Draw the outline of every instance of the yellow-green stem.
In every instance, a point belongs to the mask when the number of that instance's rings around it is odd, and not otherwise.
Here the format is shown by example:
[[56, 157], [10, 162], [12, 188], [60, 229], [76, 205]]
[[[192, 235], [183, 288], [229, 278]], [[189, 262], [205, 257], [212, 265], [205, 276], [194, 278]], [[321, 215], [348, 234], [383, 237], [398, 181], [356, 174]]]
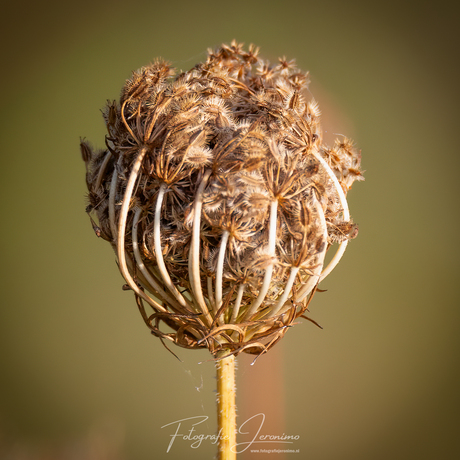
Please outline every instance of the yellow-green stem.
[[[219, 451], [218, 460], [236, 460], [236, 454], [235, 450], [236, 442], [236, 416], [235, 393], [235, 359], [233, 355], [222, 359], [216, 362], [217, 380], [217, 403], [218, 415]], [[229, 352], [224, 352], [216, 356], [219, 357]]]

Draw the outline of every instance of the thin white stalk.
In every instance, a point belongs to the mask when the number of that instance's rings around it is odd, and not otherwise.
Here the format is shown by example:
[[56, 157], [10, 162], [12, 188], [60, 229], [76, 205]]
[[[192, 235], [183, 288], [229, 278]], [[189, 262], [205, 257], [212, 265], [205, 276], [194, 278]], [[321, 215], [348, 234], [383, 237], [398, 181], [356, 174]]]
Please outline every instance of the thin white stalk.
[[[348, 206], [345, 194], [335, 174], [324, 159], [323, 159], [318, 151], [312, 150], [312, 153], [315, 157], [322, 165], [325, 169], [334, 184], [342, 207], [343, 218], [346, 222], [350, 219], [350, 215]], [[324, 279], [333, 270], [340, 260], [344, 253], [349, 240], [344, 240], [339, 246], [336, 253], [327, 266], [323, 271], [320, 278], [320, 281]]]
[[[263, 302], [269, 289], [271, 281], [274, 266], [273, 261], [267, 268], [264, 277], [263, 283], [259, 292], [258, 296], [248, 310], [245, 315], [245, 319], [247, 319], [253, 315], [257, 310], [257, 309]], [[268, 253], [271, 257], [275, 256], [276, 241], [277, 225], [277, 208], [278, 204], [277, 201], [272, 201], [270, 207], [269, 236], [268, 249]]]
[[322, 165], [324, 167], [330, 178], [333, 182], [336, 188], [337, 193], [342, 207], [343, 216], [344, 220], [350, 220], [350, 215], [349, 210], [346, 198], [343, 190], [335, 174], [325, 160], [321, 156], [318, 151], [312, 150], [312, 153], [315, 157]]
[[115, 200], [116, 192], [118, 181], [118, 176], [117, 167], [115, 164], [112, 176], [109, 197], [109, 219], [112, 236], [113, 241], [117, 241], [117, 226], [115, 220]]
[[216, 277], [215, 298], [216, 298], [215, 309], [215, 314], [221, 308], [222, 304], [222, 296], [223, 274], [223, 269], [225, 258], [226, 249], [229, 236], [229, 232], [226, 230], [224, 230], [220, 243], [219, 248], [218, 260], [217, 261]]
[[284, 305], [290, 293], [298, 273], [301, 268], [293, 266], [291, 269], [290, 275], [288, 279], [283, 293], [279, 299], [275, 307], [271, 310], [269, 316], [268, 314], [267, 318], [275, 316]]
[[319, 281], [321, 281], [327, 276], [328, 276], [338, 263], [342, 257], [346, 249], [348, 242], [348, 240], [344, 240], [346, 241], [341, 242], [336, 252], [331, 260], [327, 266], [323, 271], [320, 276]]
[[319, 223], [322, 230], [324, 242], [325, 243], [322, 252], [318, 256], [317, 266], [314, 270], [314, 274], [310, 276], [308, 280], [302, 287], [297, 294], [296, 300], [300, 302], [311, 292], [315, 285], [319, 282], [320, 278], [321, 271], [323, 267], [327, 246], [327, 226], [323, 210], [321, 205], [313, 194], [314, 205], [317, 213], [319, 217]]
[[132, 234], [132, 238], [133, 250], [137, 266], [140, 270], [144, 277], [146, 281], [156, 292], [153, 292], [153, 294], [157, 294], [161, 299], [177, 309], [182, 310], [180, 305], [176, 301], [176, 300], [167, 293], [158, 282], [152, 275], [145, 265], [143, 261], [142, 257], [140, 253], [138, 241], [138, 226], [139, 220], [142, 210], [139, 206], [136, 210], [133, 220]]
[[160, 230], [160, 226], [161, 212], [164, 195], [167, 188], [166, 184], [162, 184], [159, 190], [156, 203], [154, 221], [154, 243], [155, 255], [157, 263], [157, 266], [160, 272], [162, 280], [168, 289], [174, 296], [181, 305], [191, 311], [193, 311], [193, 309], [178, 290], [172, 281], [167, 270], [164, 260], [162, 252]]
[[119, 217], [117, 241], [117, 253], [119, 264], [119, 268], [122, 275], [132, 290], [156, 309], [162, 312], [168, 311], [161, 305], [149, 296], [144, 293], [136, 284], [130, 273], [126, 262], [125, 245], [125, 238], [127, 219], [131, 200], [135, 184], [137, 180], [142, 162], [147, 150], [147, 149], [144, 145], [139, 151], [130, 174], [124, 195]]
[[237, 296], [234, 304], [231, 318], [230, 323], [235, 323], [238, 315], [242, 299], [246, 285], [244, 284], [240, 284], [238, 288]]
[[208, 326], [212, 325], [212, 318], [206, 305], [203, 295], [200, 273], [200, 236], [201, 214], [203, 194], [204, 189], [211, 174], [210, 170], [204, 174], [197, 191], [194, 202], [193, 217], [192, 237], [189, 255], [189, 274], [191, 287], [196, 301], [204, 316]]

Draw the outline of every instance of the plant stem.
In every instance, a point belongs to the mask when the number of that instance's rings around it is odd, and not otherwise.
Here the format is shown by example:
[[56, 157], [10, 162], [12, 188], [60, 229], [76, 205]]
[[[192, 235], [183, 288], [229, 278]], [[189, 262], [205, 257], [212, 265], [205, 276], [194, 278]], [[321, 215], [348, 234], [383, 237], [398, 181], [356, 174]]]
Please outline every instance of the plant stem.
[[[235, 357], [231, 355], [216, 362], [217, 380], [217, 401], [218, 417], [219, 451], [218, 460], [236, 460], [236, 452], [232, 451], [236, 444], [236, 416], [235, 393]], [[219, 357], [228, 353], [226, 351], [216, 355]]]

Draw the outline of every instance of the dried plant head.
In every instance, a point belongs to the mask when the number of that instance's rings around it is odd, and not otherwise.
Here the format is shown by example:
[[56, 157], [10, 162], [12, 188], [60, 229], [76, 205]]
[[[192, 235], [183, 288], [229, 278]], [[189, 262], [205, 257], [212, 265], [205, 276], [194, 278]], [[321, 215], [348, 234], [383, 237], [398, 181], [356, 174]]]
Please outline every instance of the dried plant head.
[[[363, 179], [360, 167], [361, 156], [349, 139], [341, 138], [331, 147], [322, 144], [319, 106], [306, 95], [309, 75], [296, 69], [295, 61], [283, 57], [274, 65], [259, 58], [259, 49], [251, 45], [246, 52], [242, 45], [234, 42], [208, 52], [207, 60], [178, 75], [167, 61], [159, 60], [133, 73], [122, 89], [119, 102], [109, 101], [103, 113], [107, 131], [104, 150], [95, 151], [85, 139], [80, 143], [89, 194], [88, 212], [97, 235], [110, 242], [117, 256], [119, 268], [129, 289], [133, 291], [143, 319], [155, 336], [185, 348], [208, 348], [214, 355], [222, 351], [236, 355], [242, 352], [257, 354], [267, 351], [282, 337], [297, 318], [303, 317], [318, 285], [338, 263], [350, 239], [357, 235], [357, 226], [351, 221], [346, 196], [354, 181]], [[325, 267], [325, 253], [335, 244], [335, 254]]]

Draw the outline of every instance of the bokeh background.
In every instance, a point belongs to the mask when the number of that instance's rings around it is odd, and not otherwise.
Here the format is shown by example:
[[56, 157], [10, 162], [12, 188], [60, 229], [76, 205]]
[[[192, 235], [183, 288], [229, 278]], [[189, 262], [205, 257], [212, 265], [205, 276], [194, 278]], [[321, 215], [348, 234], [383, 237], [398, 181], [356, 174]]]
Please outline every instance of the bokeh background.
[[[0, 458], [13, 460], [60, 459], [94, 460], [171, 458], [212, 459], [216, 448], [208, 441], [196, 449], [179, 439], [166, 454], [172, 429], [160, 427], [180, 419], [204, 414], [210, 418], [195, 432], [213, 435], [216, 426], [214, 367], [207, 352], [174, 349], [183, 362], [178, 361], [146, 330], [130, 292], [121, 291], [122, 282], [110, 246], [95, 237], [85, 211], [84, 166], [79, 153], [80, 135], [103, 147], [105, 130], [100, 111], [107, 99], [117, 98], [123, 81], [136, 69], [161, 55], [184, 71], [205, 58], [206, 49], [233, 40], [257, 44], [272, 62], [283, 54], [311, 73], [310, 93], [320, 102], [327, 136], [346, 133], [362, 151], [366, 182], [355, 184], [349, 195], [351, 212], [361, 231], [357, 239], [351, 242], [342, 262], [320, 287], [328, 291], [315, 296], [310, 313], [325, 329], [321, 331], [307, 321], [293, 327], [278, 346], [251, 366], [252, 357], [240, 358], [238, 374], [239, 423], [261, 412], [267, 416], [261, 434], [301, 436], [292, 446], [299, 454], [276, 454], [278, 458], [321, 460], [451, 459], [459, 457], [459, 253], [458, 249], [459, 209], [459, 46], [457, 5], [451, 1], [250, 1], [126, 1], [32, 2], [26, 0], [2, 4], [1, 48], [2, 52], [1, 178]], [[244, 458], [262, 458], [266, 454], [245, 453]]]

